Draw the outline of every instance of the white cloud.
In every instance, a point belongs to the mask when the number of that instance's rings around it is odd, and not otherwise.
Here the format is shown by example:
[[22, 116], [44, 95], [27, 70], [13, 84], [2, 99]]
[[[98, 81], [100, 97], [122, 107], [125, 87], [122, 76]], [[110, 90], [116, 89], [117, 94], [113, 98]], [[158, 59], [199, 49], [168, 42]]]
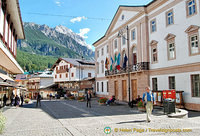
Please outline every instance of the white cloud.
[[58, 0], [56, 0], [55, 3], [56, 5], [60, 7], [61, 6], [61, 2]]
[[79, 35], [84, 38], [85, 38], [85, 39], [89, 37], [85, 35], [91, 30], [88, 28], [84, 28], [79, 30], [80, 31]]
[[87, 20], [88, 19], [84, 16], [80, 17], [77, 17], [70, 20], [70, 22], [75, 23], [76, 22], [80, 22], [83, 18], [83, 20]]

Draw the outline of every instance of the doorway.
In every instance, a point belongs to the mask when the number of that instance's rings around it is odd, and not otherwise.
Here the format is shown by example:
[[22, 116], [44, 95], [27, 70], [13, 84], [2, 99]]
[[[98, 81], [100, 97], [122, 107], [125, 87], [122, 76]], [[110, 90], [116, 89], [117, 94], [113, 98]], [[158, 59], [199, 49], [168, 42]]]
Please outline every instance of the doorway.
[[136, 99], [137, 97], [137, 79], [133, 79], [132, 82], [131, 87], [132, 85], [132, 99]]
[[114, 81], [114, 85], [115, 95], [115, 99], [119, 100], [118, 99], [118, 81]]
[[127, 100], [127, 84], [126, 80], [122, 80], [122, 100], [125, 101]]

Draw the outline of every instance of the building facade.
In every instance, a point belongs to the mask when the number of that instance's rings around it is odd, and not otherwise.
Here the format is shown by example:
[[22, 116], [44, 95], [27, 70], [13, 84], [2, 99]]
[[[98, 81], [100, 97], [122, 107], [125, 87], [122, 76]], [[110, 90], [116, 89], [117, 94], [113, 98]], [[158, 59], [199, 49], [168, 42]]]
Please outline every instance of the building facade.
[[68, 91], [73, 93], [77, 95], [80, 90], [80, 89], [83, 90], [83, 88], [80, 88], [81, 84], [82, 79], [83, 80], [85, 81], [85, 79], [95, 77], [95, 63], [92, 61], [91, 61], [80, 59], [63, 58], [59, 58], [52, 68], [53, 72], [53, 75], [54, 83], [58, 84], [60, 88], [64, 90], [64, 92]]
[[17, 50], [17, 39], [23, 39], [25, 38], [20, 11], [19, 4], [18, 0], [0, 0], [0, 79], [1, 101], [4, 94], [7, 94], [8, 99], [9, 98], [12, 92], [16, 87], [15, 88], [13, 77], [17, 74], [22, 74], [23, 72], [22, 68], [20, 66], [16, 60]]
[[[143, 93], [146, 86], [151, 86], [151, 90], [168, 90], [172, 89], [184, 91], [183, 95], [186, 109], [200, 110], [200, 45], [199, 41], [200, 27], [200, 0], [160, 0], [158, 1], [153, 1], [147, 5], [143, 6], [120, 6], [113, 19], [106, 33], [103, 37], [93, 44], [95, 46], [96, 70], [96, 86], [97, 94], [110, 97], [114, 94], [118, 100], [128, 101], [128, 85], [129, 87], [127, 69], [129, 69], [130, 73], [130, 95], [132, 100]], [[120, 53], [120, 69], [111, 70], [109, 65], [116, 66], [114, 58]], [[127, 63], [124, 58], [129, 56], [129, 67], [127, 68]], [[109, 63], [106, 70], [105, 66], [106, 56], [109, 61]], [[129, 49], [127, 49], [127, 42], [129, 42]], [[111, 56], [114, 61], [114, 65], [111, 60]], [[126, 67], [124, 67], [124, 63], [126, 63]]]

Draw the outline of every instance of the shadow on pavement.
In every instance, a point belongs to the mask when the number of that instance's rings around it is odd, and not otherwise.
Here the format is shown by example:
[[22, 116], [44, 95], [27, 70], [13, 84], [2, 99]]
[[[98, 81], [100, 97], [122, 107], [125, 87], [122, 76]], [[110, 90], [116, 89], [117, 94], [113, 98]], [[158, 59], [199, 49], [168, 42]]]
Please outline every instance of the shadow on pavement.
[[115, 124], [122, 124], [133, 123], [137, 123], [146, 122], [146, 120], [135, 120], [137, 121], [133, 121], [121, 122]]

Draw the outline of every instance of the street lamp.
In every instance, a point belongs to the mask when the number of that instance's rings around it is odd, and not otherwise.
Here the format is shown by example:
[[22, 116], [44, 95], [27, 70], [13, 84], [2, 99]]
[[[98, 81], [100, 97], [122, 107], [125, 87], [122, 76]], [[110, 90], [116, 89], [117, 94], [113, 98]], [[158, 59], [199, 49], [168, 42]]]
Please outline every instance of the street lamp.
[[[126, 41], [127, 39], [127, 43], [128, 57], [128, 86], [129, 100], [129, 105], [130, 103], [130, 68], [129, 70], [130, 65], [130, 61], [129, 57], [130, 59], [129, 50], [129, 45], [130, 47], [129, 42], [129, 29], [128, 24], [127, 26], [121, 29], [118, 33], [118, 37], [121, 37], [125, 39]], [[127, 37], [124, 37], [123, 33], [126, 31], [127, 33]]]

